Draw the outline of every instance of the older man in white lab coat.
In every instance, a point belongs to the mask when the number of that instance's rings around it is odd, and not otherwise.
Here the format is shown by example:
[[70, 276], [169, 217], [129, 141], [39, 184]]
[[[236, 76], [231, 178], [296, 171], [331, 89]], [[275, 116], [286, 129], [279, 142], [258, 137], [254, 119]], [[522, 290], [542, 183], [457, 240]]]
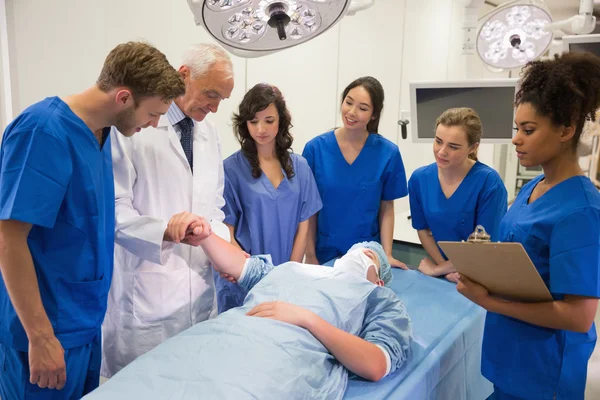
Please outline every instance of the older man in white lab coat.
[[112, 146], [115, 181], [116, 211], [115, 260], [114, 275], [108, 301], [108, 310], [103, 326], [103, 345], [102, 376], [110, 377], [138, 357], [172, 336], [214, 315], [216, 309], [213, 277], [209, 262], [202, 249], [184, 239], [187, 228], [197, 219], [197, 215], [210, 216], [212, 231], [229, 241], [229, 231], [222, 221], [224, 177], [220, 143], [217, 130], [204, 119], [209, 112], [216, 112], [221, 100], [229, 97], [234, 85], [231, 61], [226, 53], [218, 46], [202, 44], [193, 46], [184, 54], [183, 64], [179, 71], [186, 84], [186, 94], [174, 101], [167, 114], [162, 116], [157, 124], [130, 138], [112, 132]]

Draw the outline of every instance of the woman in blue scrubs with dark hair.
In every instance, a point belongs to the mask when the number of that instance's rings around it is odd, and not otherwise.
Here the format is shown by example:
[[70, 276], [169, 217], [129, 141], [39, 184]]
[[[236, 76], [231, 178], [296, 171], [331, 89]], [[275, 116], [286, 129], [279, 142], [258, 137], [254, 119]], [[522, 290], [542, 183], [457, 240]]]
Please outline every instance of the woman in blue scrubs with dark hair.
[[354, 243], [362, 241], [380, 241], [393, 267], [407, 268], [404, 264], [392, 257], [394, 218], [394, 200], [408, 195], [404, 167], [397, 145], [378, 134], [378, 127], [384, 103], [384, 91], [379, 81], [372, 77], [362, 77], [354, 81], [344, 89], [342, 96], [341, 113], [343, 126], [318, 136], [306, 144], [303, 154], [314, 174], [324, 207], [316, 216], [311, 218], [306, 255], [306, 263], [322, 264], [346, 253]]
[[596, 331], [593, 323], [600, 295], [600, 194], [579, 166], [576, 150], [586, 119], [594, 120], [596, 111], [600, 106], [600, 58], [588, 53], [567, 53], [550, 60], [530, 62], [526, 67], [516, 98], [516, 134], [513, 139], [521, 165], [528, 167], [541, 165], [544, 173], [523, 187], [501, 223], [498, 237], [505, 242], [521, 242], [552, 294], [554, 302], [524, 303], [502, 300], [489, 295], [485, 288], [461, 276], [457, 289], [468, 298], [488, 310], [483, 341], [482, 372], [495, 386], [494, 399], [584, 399], [588, 361], [596, 343]]
[[418, 232], [418, 236], [429, 257], [423, 259], [418, 267], [420, 271], [431, 276], [445, 276], [449, 281], [458, 282], [458, 276], [454, 267], [437, 245], [437, 241], [465, 241], [478, 225], [483, 225], [493, 240], [497, 238], [500, 221], [507, 211], [507, 192], [498, 172], [477, 160], [477, 151], [482, 135], [482, 126], [479, 116], [472, 108], [454, 108], [446, 111], [436, 120], [435, 135], [433, 147], [435, 163], [417, 169], [412, 175], [408, 183], [412, 225]]
[[[313, 175], [305, 159], [301, 156], [292, 152], [291, 117], [282, 94], [277, 87], [262, 83], [256, 85], [246, 93], [233, 119], [235, 132], [242, 149], [224, 160], [225, 183], [224, 196], [226, 203], [223, 209], [225, 216], [224, 223], [229, 227], [232, 243], [251, 255], [270, 254], [275, 265], [291, 261], [302, 262], [306, 248], [309, 218], [322, 208], [322, 204]], [[247, 293], [239, 286], [215, 274], [219, 313], [241, 305]]]

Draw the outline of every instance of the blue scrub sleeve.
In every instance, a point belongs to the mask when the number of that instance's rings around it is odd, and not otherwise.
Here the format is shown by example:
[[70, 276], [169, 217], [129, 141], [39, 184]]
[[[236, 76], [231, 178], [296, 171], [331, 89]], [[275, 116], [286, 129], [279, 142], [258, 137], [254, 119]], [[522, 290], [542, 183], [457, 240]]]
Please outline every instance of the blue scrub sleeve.
[[392, 200], [406, 196], [408, 194], [405, 170], [399, 150], [396, 150], [393, 154], [391, 159], [387, 166], [383, 176], [383, 181], [382, 200], [387, 201]]
[[305, 221], [320, 210], [322, 207], [322, 202], [313, 173], [305, 159], [301, 158], [299, 160], [297, 173], [301, 183], [301, 191], [302, 201], [300, 213], [300, 222]]
[[412, 328], [411, 321], [407, 313], [404, 305], [390, 288], [378, 287], [371, 292], [367, 298], [367, 302], [362, 330], [359, 335], [363, 339], [381, 347], [389, 354], [391, 363], [390, 373], [392, 373], [403, 364], [409, 354], [410, 345], [412, 340]]
[[224, 182], [225, 180], [223, 196], [225, 201], [225, 204], [222, 209], [225, 217], [223, 222], [230, 225], [235, 227], [240, 216], [242, 210], [240, 201], [238, 195], [233, 186], [232, 180], [229, 176], [230, 172], [226, 170]]
[[64, 144], [50, 133], [42, 131], [15, 131], [8, 132], [2, 144], [0, 172], [0, 220], [12, 219], [51, 229], [54, 225], [72, 175], [72, 163], [70, 153]]
[[600, 298], [600, 209], [585, 208], [567, 216], [554, 226], [550, 239], [550, 291], [554, 293], [594, 297]]
[[476, 225], [482, 225], [491, 236], [492, 241], [499, 241], [499, 231], [500, 223], [507, 211], [508, 204], [507, 206], [508, 197], [507, 192], [503, 184], [498, 184], [483, 193], [477, 204], [476, 217]]
[[420, 185], [418, 177], [413, 174], [410, 179], [408, 184], [409, 198], [411, 218], [412, 227], [417, 230], [429, 229], [424, 213], [423, 206], [421, 201], [421, 197], [419, 185]]
[[315, 167], [314, 150], [313, 146], [310, 142], [305, 145], [302, 155], [306, 160], [312, 172], [314, 173]]
[[275, 268], [270, 255], [259, 255], [257, 256], [253, 256], [247, 259], [243, 274], [238, 281], [238, 284], [247, 292], [251, 290], [257, 283]]

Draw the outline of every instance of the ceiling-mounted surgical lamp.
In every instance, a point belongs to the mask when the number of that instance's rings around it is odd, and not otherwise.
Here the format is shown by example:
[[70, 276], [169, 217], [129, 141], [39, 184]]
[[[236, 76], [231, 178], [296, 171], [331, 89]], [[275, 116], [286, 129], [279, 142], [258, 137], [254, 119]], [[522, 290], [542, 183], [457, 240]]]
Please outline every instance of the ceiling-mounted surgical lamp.
[[325, 32], [341, 19], [349, 11], [356, 12], [372, 5], [374, 0], [297, 0], [188, 0], [188, 4], [195, 18], [196, 24], [203, 26], [216, 41], [231, 53], [245, 58], [259, 57], [307, 42]]
[[476, 47], [479, 57], [489, 66], [496, 69], [513, 69], [524, 65], [531, 61], [536, 59], [546, 52], [552, 41], [553, 35], [546, 27], [553, 21], [544, 2], [540, 0], [514, 0], [501, 5], [480, 19], [481, 23], [476, 40]]

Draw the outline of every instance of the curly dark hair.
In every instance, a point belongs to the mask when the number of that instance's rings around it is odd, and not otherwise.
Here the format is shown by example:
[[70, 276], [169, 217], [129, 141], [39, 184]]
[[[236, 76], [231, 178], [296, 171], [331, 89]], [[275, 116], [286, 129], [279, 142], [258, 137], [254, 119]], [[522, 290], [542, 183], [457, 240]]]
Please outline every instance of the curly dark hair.
[[520, 86], [516, 96], [515, 105], [530, 103], [539, 114], [550, 118], [553, 124], [557, 126], [565, 126], [569, 127], [575, 124], [575, 131], [572, 148], [575, 152], [586, 120], [595, 121], [595, 114], [600, 105], [600, 58], [590, 53], [565, 53], [561, 55], [555, 55], [554, 59], [530, 62], [523, 68], [524, 74], [520, 82]]
[[256, 113], [265, 110], [270, 104], [274, 104], [277, 110], [279, 117], [279, 127], [275, 142], [275, 150], [280, 163], [288, 179], [292, 178], [295, 175], [291, 157], [293, 137], [290, 132], [291, 125], [291, 116], [288, 110], [284, 99], [279, 89], [272, 85], [262, 83], [256, 85], [247, 92], [239, 106], [238, 114], [234, 113], [232, 120], [235, 134], [241, 146], [241, 150], [243, 154], [248, 160], [252, 169], [252, 176], [257, 179], [262, 173], [258, 157], [256, 144], [249, 131], [247, 126], [247, 122], [255, 118]]
[[369, 93], [373, 107], [373, 118], [367, 125], [367, 129], [369, 133], [378, 133], [378, 127], [384, 104], [384, 90], [382, 85], [376, 78], [369, 76], [365, 76], [356, 79], [347, 86], [344, 90], [341, 97], [341, 103], [343, 103], [350, 90], [356, 87], [362, 87]]

